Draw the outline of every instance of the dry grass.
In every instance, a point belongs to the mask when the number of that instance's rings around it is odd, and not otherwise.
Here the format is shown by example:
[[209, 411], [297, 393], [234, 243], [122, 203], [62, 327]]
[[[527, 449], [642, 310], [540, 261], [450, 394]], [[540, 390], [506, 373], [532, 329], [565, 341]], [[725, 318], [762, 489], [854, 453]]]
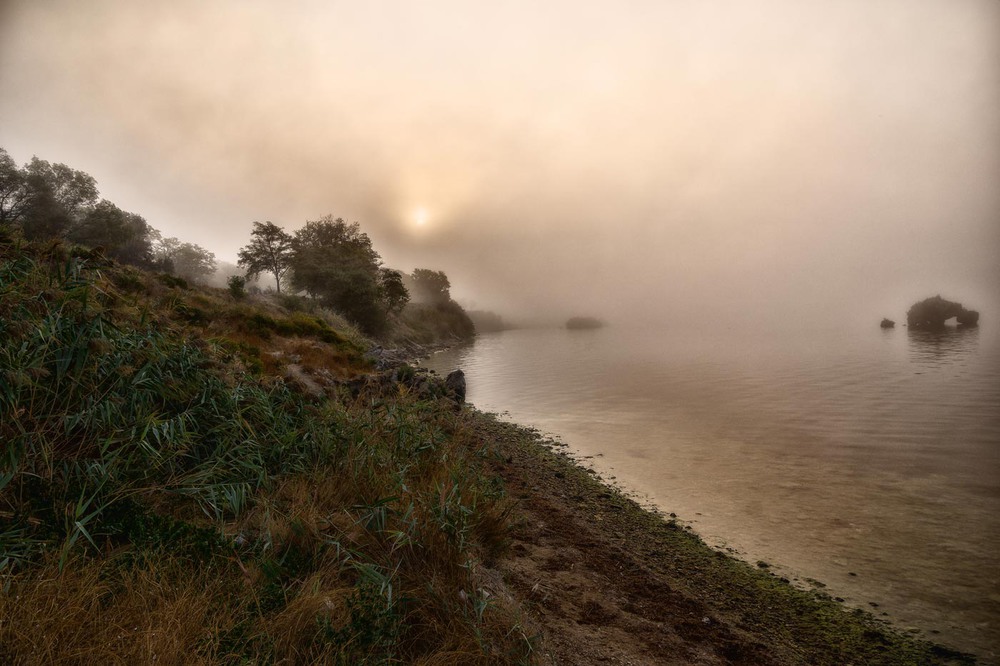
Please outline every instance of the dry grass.
[[281, 363], [292, 355], [311, 372], [350, 377], [368, 368], [357, 346], [319, 317], [234, 302], [220, 290], [191, 290], [137, 271], [65, 257], [66, 251], [7, 243], [0, 250], [0, 435], [9, 444], [0, 455], [0, 633], [0, 663], [517, 663], [532, 661], [530, 633], [487, 566], [506, 546], [510, 508], [498, 483], [484, 473], [487, 453], [448, 402], [419, 396], [400, 385], [379, 382], [347, 402], [306, 399], [280, 379]]
[[193, 569], [183, 561], [162, 558], [124, 568], [114, 560], [75, 561], [61, 571], [53, 563], [11, 580], [9, 589], [0, 598], [0, 662], [12, 664], [177, 664], [218, 663], [225, 655], [220, 652], [219, 637], [232, 629], [246, 610], [247, 600], [231, 594], [227, 581], [218, 579], [216, 572]]
[[304, 581], [298, 594], [278, 613], [267, 620], [266, 628], [262, 627], [272, 639], [275, 660], [287, 663], [332, 663], [344, 650], [344, 646], [324, 641], [325, 627], [344, 626], [349, 620], [348, 603], [354, 593], [351, 586], [328, 587], [323, 575], [314, 575]]

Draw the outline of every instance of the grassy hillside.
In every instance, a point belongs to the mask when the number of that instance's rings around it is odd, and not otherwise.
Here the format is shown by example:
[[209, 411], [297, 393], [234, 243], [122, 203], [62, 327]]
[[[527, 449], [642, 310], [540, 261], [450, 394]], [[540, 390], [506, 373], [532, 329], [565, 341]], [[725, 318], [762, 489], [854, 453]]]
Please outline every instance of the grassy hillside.
[[530, 632], [488, 566], [504, 549], [510, 510], [497, 483], [482, 473], [485, 454], [438, 387], [405, 371], [373, 376], [360, 344], [335, 330], [322, 317], [288, 312], [273, 304], [239, 302], [221, 290], [189, 289], [180, 281], [113, 264], [99, 254], [58, 243], [32, 244], [0, 231], [0, 556], [0, 663], [145, 663], [311, 662], [346, 663], [518, 663], [531, 657]]

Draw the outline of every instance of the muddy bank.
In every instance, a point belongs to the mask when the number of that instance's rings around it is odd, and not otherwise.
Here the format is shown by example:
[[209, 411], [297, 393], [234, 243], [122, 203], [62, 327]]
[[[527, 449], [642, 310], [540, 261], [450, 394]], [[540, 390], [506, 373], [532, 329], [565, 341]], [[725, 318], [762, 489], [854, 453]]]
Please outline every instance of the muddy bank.
[[755, 566], [713, 549], [674, 518], [651, 513], [618, 490], [608, 486], [533, 431], [469, 409], [466, 418], [480, 439], [492, 448], [495, 472], [502, 478], [520, 514], [508, 557], [499, 566], [504, 579], [542, 629], [539, 650], [543, 664], [976, 664], [974, 657], [907, 635], [865, 611], [848, 609], [821, 590], [799, 590], [763, 566]]

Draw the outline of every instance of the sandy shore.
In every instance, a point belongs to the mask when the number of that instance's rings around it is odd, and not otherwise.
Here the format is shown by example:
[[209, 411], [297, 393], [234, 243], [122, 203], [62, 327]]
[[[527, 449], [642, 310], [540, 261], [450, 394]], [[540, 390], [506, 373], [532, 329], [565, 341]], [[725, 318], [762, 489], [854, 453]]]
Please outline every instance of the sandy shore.
[[533, 431], [469, 409], [469, 424], [494, 452], [494, 471], [503, 479], [520, 515], [509, 554], [497, 568], [541, 631], [540, 654], [543, 664], [966, 664], [976, 663], [974, 657], [906, 635], [865, 611], [848, 609], [821, 591], [800, 590], [767, 570], [713, 549], [675, 519], [650, 512], [617, 489], [608, 486]]

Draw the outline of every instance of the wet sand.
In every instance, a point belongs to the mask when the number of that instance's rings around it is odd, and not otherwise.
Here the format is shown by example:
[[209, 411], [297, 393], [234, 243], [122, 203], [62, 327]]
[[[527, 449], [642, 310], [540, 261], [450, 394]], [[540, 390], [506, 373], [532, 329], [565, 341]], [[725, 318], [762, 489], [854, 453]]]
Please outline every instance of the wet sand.
[[848, 609], [821, 589], [801, 590], [770, 571], [766, 562], [755, 566], [708, 546], [678, 519], [648, 511], [621, 491], [606, 484], [535, 431], [469, 409], [467, 422], [494, 453], [494, 467], [515, 503], [518, 520], [508, 557], [497, 566], [510, 589], [530, 614], [541, 633], [539, 648], [542, 663], [556, 664], [963, 664], [976, 663], [974, 658], [906, 634], [864, 611]]

